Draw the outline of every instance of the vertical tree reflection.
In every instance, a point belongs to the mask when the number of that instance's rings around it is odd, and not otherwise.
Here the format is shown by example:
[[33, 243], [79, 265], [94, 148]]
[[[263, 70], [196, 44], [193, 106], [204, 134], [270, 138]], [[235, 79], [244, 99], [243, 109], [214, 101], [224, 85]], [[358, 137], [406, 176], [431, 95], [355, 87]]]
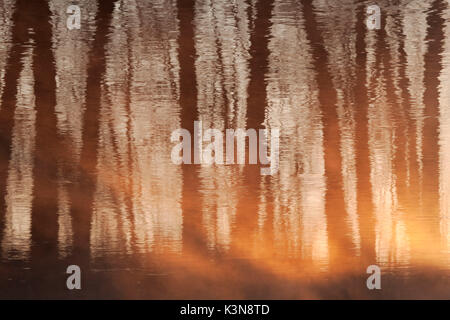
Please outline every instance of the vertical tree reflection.
[[424, 199], [424, 204], [421, 216], [426, 218], [427, 222], [427, 227], [420, 230], [419, 235], [416, 231], [415, 244], [415, 249], [417, 253], [417, 259], [421, 260], [425, 258], [429, 261], [433, 261], [439, 252], [440, 247], [435, 245], [431, 251], [429, 245], [425, 245], [423, 239], [431, 239], [432, 243], [439, 243], [439, 198], [439, 158], [438, 160], [439, 150], [438, 139], [435, 138], [439, 136], [439, 98], [440, 76], [443, 67], [444, 35], [445, 22], [442, 15], [449, 4], [445, 1], [439, 0], [434, 0], [432, 4], [427, 16], [427, 21], [428, 27], [426, 41], [428, 41], [429, 50], [424, 58], [425, 62], [425, 74], [424, 81], [425, 87], [424, 98], [425, 106], [424, 113], [425, 117], [424, 126], [423, 165], [424, 174], [423, 185], [424, 192], [427, 196]]
[[[246, 128], [247, 102], [247, 95], [249, 76], [249, 68], [248, 64], [250, 44], [249, 37], [248, 4], [244, 1], [238, 1], [231, 3], [213, 0], [197, 0], [195, 6], [195, 46], [197, 58], [195, 63], [198, 95], [197, 96], [199, 119], [202, 123], [204, 130], [212, 128], [225, 132], [225, 128]], [[217, 245], [228, 250], [231, 242], [231, 229], [235, 219], [238, 198], [237, 194], [243, 169], [236, 166], [212, 166], [202, 165], [199, 173], [203, 200], [203, 222], [205, 226], [209, 247], [213, 248]]]
[[[4, 1], [0, 7], [2, 22], [1, 36], [2, 46], [0, 60], [0, 84], [1, 101], [0, 110], [0, 238], [1, 240], [4, 228], [4, 220], [6, 209], [5, 202], [7, 179], [9, 162], [11, 154], [13, 118], [16, 105], [16, 97], [17, 89], [16, 85], [18, 80], [22, 65], [21, 56], [24, 50], [22, 46], [28, 39], [28, 35], [26, 30], [20, 23], [25, 13], [15, 9], [15, 1]], [[25, 3], [19, 1], [18, 6], [24, 7]]]
[[301, 249], [302, 256], [325, 266], [329, 263], [327, 224], [325, 212], [325, 171], [322, 116], [319, 106], [318, 86], [314, 69], [312, 53], [305, 29], [305, 22], [302, 16], [303, 7], [295, 1], [279, 1], [274, 3], [271, 33], [272, 37], [269, 43], [269, 72], [267, 78], [268, 107], [266, 123], [268, 128], [279, 128], [282, 133], [281, 141], [279, 174], [273, 177], [273, 229], [276, 246], [286, 245], [291, 256]]
[[12, 142], [11, 159], [8, 172], [6, 196], [6, 205], [5, 230], [3, 239], [0, 239], [3, 243], [2, 250], [2, 257], [9, 260], [29, 260], [31, 251], [31, 227], [33, 188], [33, 176], [35, 141], [35, 123], [36, 117], [34, 87], [34, 79], [32, 69], [32, 58], [33, 48], [28, 48], [23, 59], [23, 67], [18, 83], [17, 106], [15, 112], [14, 128], [12, 134]]
[[314, 71], [316, 71], [316, 79], [318, 86], [318, 98], [322, 110], [324, 126], [323, 132], [326, 185], [325, 205], [327, 217], [327, 226], [335, 226], [328, 229], [330, 260], [335, 262], [347, 250], [352, 247], [348, 242], [347, 234], [349, 234], [345, 220], [345, 213], [346, 213], [341, 171], [342, 165], [342, 160], [340, 152], [340, 135], [337, 110], [337, 92], [333, 85], [328, 67], [329, 61], [329, 55], [324, 46], [323, 32], [319, 28], [317, 14], [314, 9], [312, 1], [302, 0], [303, 8], [303, 14], [305, 21], [305, 28], [308, 40], [311, 44], [312, 50]]
[[360, 245], [359, 219], [357, 209], [357, 187], [356, 164], [356, 145], [355, 116], [356, 111], [355, 94], [355, 84], [353, 80], [356, 75], [356, 22], [357, 4], [352, 0], [333, 3], [318, 0], [313, 2], [319, 13], [317, 19], [321, 26], [324, 42], [324, 46], [329, 55], [328, 68], [332, 78], [333, 84], [337, 92], [337, 112], [340, 135], [340, 152], [342, 160], [341, 170], [342, 174], [345, 206], [350, 233], [355, 251], [359, 255]]
[[89, 49], [93, 36], [97, 5], [96, 1], [85, 0], [77, 2], [81, 9], [81, 28], [71, 30], [67, 28], [67, 18], [66, 9], [73, 3], [69, 0], [51, 0], [49, 4], [52, 15], [52, 47], [56, 65], [56, 101], [57, 131], [62, 140], [61, 145], [64, 151], [58, 161], [58, 181], [58, 251], [61, 258], [70, 255], [73, 243], [73, 231], [72, 226], [70, 192], [70, 184], [77, 180], [79, 173], [77, 169], [82, 145], [83, 113], [86, 101], [87, 71]]
[[448, 89], [450, 86], [450, 7], [447, 6], [443, 12], [444, 26], [443, 32], [444, 38], [442, 60], [442, 71], [439, 79], [440, 83], [439, 90], [439, 176], [440, 215], [440, 234], [444, 252], [447, 256], [447, 261], [450, 262], [450, 92]]
[[52, 48], [52, 37], [51, 14], [47, 1], [33, 1], [33, 7], [28, 9], [33, 10], [33, 25], [35, 44], [35, 53], [33, 57], [33, 69], [35, 81], [34, 87], [36, 98], [35, 102], [37, 111], [36, 118], [36, 143], [35, 154], [34, 182], [35, 190], [33, 201], [32, 230], [33, 247], [32, 258], [36, 264], [41, 265], [50, 259], [56, 259], [57, 239], [57, 177], [56, 163], [60, 160], [61, 150], [60, 140], [57, 134], [56, 103], [56, 76], [55, 63]]
[[105, 54], [108, 31], [115, 1], [100, 1], [96, 18], [96, 25], [95, 34], [89, 56], [87, 85], [86, 96], [86, 109], [84, 113], [83, 120], [82, 146], [80, 154], [80, 167], [82, 171], [78, 182], [75, 183], [71, 191], [71, 195], [74, 243], [73, 254], [75, 259], [74, 263], [78, 263], [85, 266], [89, 258], [90, 232], [91, 221], [95, 189], [95, 181], [97, 166], [99, 138], [101, 95], [101, 85], [103, 76], [105, 72]]
[[131, 65], [132, 81], [130, 87], [130, 101], [131, 157], [134, 227], [137, 251], [142, 252], [157, 249], [180, 252], [181, 248], [183, 219], [181, 209], [182, 176], [180, 167], [172, 163], [170, 156], [172, 146], [169, 139], [171, 132], [180, 127], [179, 88], [178, 27], [176, 2], [172, 0], [162, 0], [149, 3], [144, 0], [136, 2], [135, 6], [126, 7], [128, 10], [130, 31]]
[[2, 96], [5, 78], [6, 65], [9, 52], [11, 45], [11, 30], [13, 21], [12, 14], [14, 11], [15, 0], [4, 0], [0, 5], [0, 40], [2, 44], [0, 48], [0, 96]]

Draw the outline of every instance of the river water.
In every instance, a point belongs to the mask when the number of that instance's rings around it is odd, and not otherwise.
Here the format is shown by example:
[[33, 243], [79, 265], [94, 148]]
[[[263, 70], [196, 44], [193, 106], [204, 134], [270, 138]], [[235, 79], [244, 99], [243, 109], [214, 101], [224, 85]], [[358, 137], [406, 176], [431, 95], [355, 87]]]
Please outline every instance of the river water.
[[[0, 0], [0, 298], [144, 298], [313, 299], [450, 298], [450, 2], [443, 0], [334, 0], [98, 0]], [[173, 164], [171, 133], [178, 128], [194, 131], [194, 121], [201, 121], [204, 128], [227, 129], [279, 129], [279, 169], [271, 175], [261, 175], [261, 164]], [[66, 289], [68, 265], [81, 266], [82, 290]], [[368, 265], [381, 267], [381, 290], [369, 290], [366, 285]], [[370, 30], [366, 24], [367, 6], [375, 4], [380, 8], [381, 29]], [[79, 28], [67, 27], [75, 13], [67, 8], [74, 3], [80, 10]]]

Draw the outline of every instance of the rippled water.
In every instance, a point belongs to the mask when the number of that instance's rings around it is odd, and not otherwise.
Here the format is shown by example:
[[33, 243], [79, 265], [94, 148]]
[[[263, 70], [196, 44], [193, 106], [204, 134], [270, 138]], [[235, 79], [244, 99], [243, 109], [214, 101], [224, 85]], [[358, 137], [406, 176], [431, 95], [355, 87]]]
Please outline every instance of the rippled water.
[[[68, 0], [0, 0], [0, 297], [51, 298], [450, 298], [450, 2], [443, 0], [358, 1], [354, 0], [118, 0], [114, 1]], [[171, 133], [178, 128], [194, 131], [194, 121], [202, 121], [203, 127], [219, 129], [260, 128], [280, 130], [279, 171], [266, 177], [260, 174], [260, 165], [229, 165], [173, 164]], [[82, 291], [66, 290], [67, 265], [80, 265], [82, 272]], [[382, 271], [382, 291], [366, 289], [367, 266], [378, 265]], [[375, 3], [381, 7], [381, 30], [367, 30], [366, 7]], [[67, 7], [76, 3], [81, 9], [80, 29], [67, 28]]]

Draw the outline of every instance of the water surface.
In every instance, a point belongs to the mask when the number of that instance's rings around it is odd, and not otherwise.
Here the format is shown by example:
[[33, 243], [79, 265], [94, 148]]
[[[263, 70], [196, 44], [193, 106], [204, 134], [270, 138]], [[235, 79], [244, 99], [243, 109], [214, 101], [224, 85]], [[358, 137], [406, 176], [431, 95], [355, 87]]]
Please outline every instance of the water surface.
[[[0, 0], [0, 298], [232, 298], [368, 298], [450, 298], [450, 2], [443, 0], [339, 0], [157, 0], [75, 1], [81, 9], [81, 29], [67, 29], [69, 0]], [[175, 165], [171, 160], [171, 132], [181, 127], [193, 132], [194, 121], [202, 121], [204, 128], [226, 129], [251, 128], [280, 129], [280, 170], [272, 176], [261, 176], [259, 165]], [[74, 263], [82, 269], [82, 291], [66, 290], [66, 268]], [[382, 271], [382, 291], [366, 289], [367, 266], [378, 265]], [[375, 3], [381, 7], [381, 30], [369, 30], [366, 26], [366, 7]]]

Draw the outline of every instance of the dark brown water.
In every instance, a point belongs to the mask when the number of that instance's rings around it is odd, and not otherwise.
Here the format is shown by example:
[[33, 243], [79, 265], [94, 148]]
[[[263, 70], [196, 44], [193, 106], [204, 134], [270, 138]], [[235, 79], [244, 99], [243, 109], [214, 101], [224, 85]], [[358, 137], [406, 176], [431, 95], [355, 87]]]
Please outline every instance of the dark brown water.
[[[323, 298], [450, 298], [450, 4], [444, 0], [359, 1], [355, 0], [118, 0], [114, 1], [68, 0], [0, 0], [0, 298], [9, 298]], [[207, 128], [255, 128], [280, 129], [279, 171], [271, 176], [261, 176], [259, 165], [173, 165], [171, 132], [182, 127], [192, 132], [197, 119]], [[79, 265], [82, 271], [82, 291], [66, 289], [66, 266]], [[381, 7], [381, 30], [369, 30], [366, 26], [366, 6], [373, 4]], [[380, 265], [382, 290], [367, 290], [367, 266]], [[67, 7], [73, 3], [81, 8], [81, 29], [67, 28]]]

